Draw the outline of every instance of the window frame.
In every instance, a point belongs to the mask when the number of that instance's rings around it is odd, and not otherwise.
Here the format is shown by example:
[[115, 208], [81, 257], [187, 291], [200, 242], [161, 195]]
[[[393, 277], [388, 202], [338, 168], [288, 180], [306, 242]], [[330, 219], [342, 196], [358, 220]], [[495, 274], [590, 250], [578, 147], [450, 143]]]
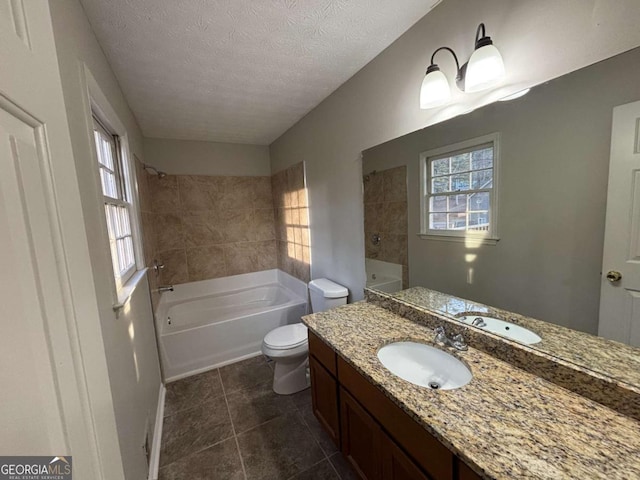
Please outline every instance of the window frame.
[[[470, 244], [480, 244], [495, 245], [499, 240], [498, 219], [499, 204], [500, 152], [500, 132], [490, 134], [423, 152], [419, 155], [420, 167], [420, 232], [418, 236], [423, 239], [444, 241], [463, 242]], [[490, 195], [489, 218], [489, 231], [449, 230], [437, 230], [429, 228], [430, 198], [435, 195], [431, 192], [431, 170], [430, 165], [432, 161], [444, 158], [488, 145], [493, 145], [493, 180], [491, 189], [478, 189], [460, 192], [460, 194], [487, 191]]]
[[[108, 221], [106, 207], [103, 211], [109, 242], [114, 278], [118, 289], [128, 282], [138, 269], [138, 258], [136, 246], [138, 239], [134, 224], [136, 220], [135, 207], [131, 182], [130, 167], [127, 163], [123, 148], [123, 143], [118, 135], [109, 128], [96, 112], [92, 110], [93, 128], [93, 140], [96, 150], [96, 163], [100, 180], [100, 190], [104, 206], [112, 205], [118, 208], [125, 208], [128, 214], [130, 234], [119, 237], [110, 238], [113, 228]], [[114, 165], [113, 171], [101, 162], [95, 137], [96, 130], [112, 140], [112, 157]], [[118, 268], [120, 258], [117, 252], [117, 239], [130, 237], [133, 258], [133, 262], [124, 270], [119, 270]], [[107, 170], [114, 175], [117, 192], [115, 197], [108, 195], [103, 191], [101, 169]]]

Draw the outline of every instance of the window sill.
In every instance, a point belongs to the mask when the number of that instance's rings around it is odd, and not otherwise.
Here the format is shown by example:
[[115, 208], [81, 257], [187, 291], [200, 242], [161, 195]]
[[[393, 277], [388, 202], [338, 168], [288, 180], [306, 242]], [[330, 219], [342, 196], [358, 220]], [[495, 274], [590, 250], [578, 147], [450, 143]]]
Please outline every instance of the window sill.
[[425, 234], [421, 233], [417, 236], [424, 240], [431, 240], [447, 242], [460, 243], [464, 243], [468, 246], [491, 245], [495, 246], [500, 239], [493, 237], [469, 237], [457, 236], [441, 235]]
[[113, 309], [116, 313], [123, 309], [130, 299], [133, 293], [140, 283], [145, 277], [148, 268], [146, 267], [135, 272], [127, 281], [117, 292], [117, 303], [113, 304]]

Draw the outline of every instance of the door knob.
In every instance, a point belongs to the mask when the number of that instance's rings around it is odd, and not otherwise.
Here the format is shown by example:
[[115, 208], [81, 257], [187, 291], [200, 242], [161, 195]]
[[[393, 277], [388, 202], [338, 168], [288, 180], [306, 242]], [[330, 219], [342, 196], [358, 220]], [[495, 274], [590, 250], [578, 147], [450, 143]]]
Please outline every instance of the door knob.
[[614, 283], [620, 281], [622, 277], [622, 275], [620, 272], [611, 270], [607, 272], [606, 277], [609, 282]]

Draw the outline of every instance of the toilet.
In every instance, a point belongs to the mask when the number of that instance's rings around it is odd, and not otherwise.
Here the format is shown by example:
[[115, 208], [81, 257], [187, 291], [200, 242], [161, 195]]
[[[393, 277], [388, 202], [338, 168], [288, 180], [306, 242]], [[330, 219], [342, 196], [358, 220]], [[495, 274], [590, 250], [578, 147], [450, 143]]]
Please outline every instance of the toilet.
[[[269, 332], [263, 339], [262, 348], [263, 354], [273, 360], [275, 366], [274, 371], [273, 389], [275, 393], [285, 395], [296, 393], [310, 386], [310, 381], [308, 371], [308, 334], [307, 327], [301, 323], [297, 323], [279, 327]], [[325, 278], [313, 280], [309, 284], [309, 289], [311, 300], [312, 312], [316, 313], [346, 304], [348, 290], [344, 287]]]

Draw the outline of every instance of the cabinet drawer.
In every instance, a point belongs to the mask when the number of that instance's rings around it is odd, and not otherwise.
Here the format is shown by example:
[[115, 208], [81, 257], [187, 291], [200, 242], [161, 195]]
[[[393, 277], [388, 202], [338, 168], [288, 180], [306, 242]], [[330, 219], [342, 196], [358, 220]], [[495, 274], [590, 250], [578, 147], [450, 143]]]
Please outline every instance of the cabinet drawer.
[[318, 337], [309, 330], [308, 335], [309, 351], [332, 375], [337, 376], [336, 352], [332, 349]]
[[338, 375], [339, 381], [381, 425], [389, 434], [433, 480], [452, 480], [454, 473], [454, 457], [452, 453], [401, 409], [396, 405], [345, 361], [338, 356]]

